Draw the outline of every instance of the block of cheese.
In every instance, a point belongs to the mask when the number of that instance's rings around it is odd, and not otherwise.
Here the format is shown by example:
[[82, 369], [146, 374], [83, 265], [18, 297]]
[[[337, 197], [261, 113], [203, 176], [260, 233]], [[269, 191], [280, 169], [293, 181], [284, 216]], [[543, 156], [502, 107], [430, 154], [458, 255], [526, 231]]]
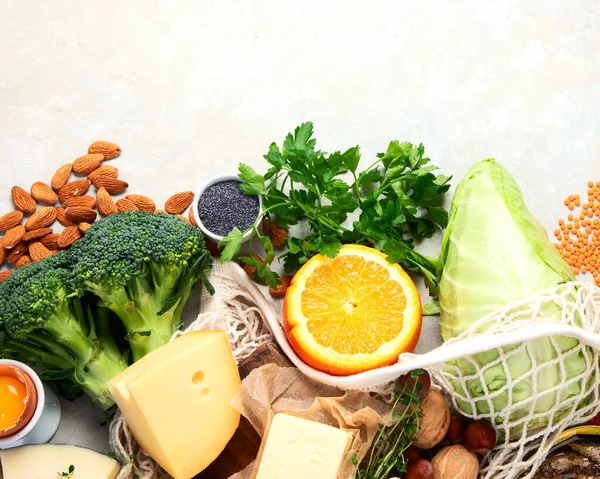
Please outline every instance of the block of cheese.
[[235, 432], [239, 423], [240, 415], [230, 404], [241, 383], [238, 371], [225, 332], [221, 331], [198, 331], [188, 333], [148, 354], [111, 381], [108, 386], [135, 438], [147, 453], [175, 479], [189, 479], [205, 469], [223, 450]]
[[61, 473], [68, 473], [70, 466], [74, 467], [73, 472], [69, 479], [115, 479], [120, 471], [120, 466], [115, 460], [107, 456], [88, 449], [74, 446], [47, 444], [39, 445], [25, 446], [0, 451], [0, 459], [4, 479], [39, 479], [58, 478]]
[[334, 427], [286, 414], [279, 413], [274, 416], [270, 426], [256, 475], [256, 479], [305, 479], [309, 478], [328, 479], [337, 479], [340, 469], [352, 442], [353, 436], [349, 433]]

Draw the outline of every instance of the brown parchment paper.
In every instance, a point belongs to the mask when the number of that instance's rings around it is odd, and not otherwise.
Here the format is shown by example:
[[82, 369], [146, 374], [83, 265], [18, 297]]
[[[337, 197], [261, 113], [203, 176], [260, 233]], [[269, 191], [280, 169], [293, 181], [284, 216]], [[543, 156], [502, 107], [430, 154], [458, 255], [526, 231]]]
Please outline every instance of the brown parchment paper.
[[[263, 446], [266, 433], [272, 418], [277, 413], [289, 413], [293, 415], [340, 428], [353, 434], [354, 438], [341, 470], [339, 479], [355, 479], [357, 468], [350, 459], [355, 454], [359, 463], [367, 453], [380, 427], [386, 420], [389, 412], [384, 403], [372, 397], [368, 393], [359, 391], [343, 391], [334, 387], [315, 382], [303, 375], [296, 367], [280, 367], [274, 364], [268, 364], [252, 371], [248, 377], [243, 380], [240, 390], [231, 405], [248, 419], [263, 439]], [[230, 477], [230, 479], [252, 479], [256, 460], [242, 471]]]

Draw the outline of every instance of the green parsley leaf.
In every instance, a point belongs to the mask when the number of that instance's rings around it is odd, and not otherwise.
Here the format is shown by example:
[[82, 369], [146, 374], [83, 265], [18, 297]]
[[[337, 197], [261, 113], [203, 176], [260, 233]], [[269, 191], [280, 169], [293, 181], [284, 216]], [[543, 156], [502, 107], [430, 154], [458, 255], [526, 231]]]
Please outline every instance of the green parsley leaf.
[[220, 241], [218, 247], [225, 247], [221, 253], [221, 262], [231, 261], [239, 252], [241, 248], [244, 233], [240, 231], [236, 226], [221, 242]]
[[287, 135], [283, 145], [284, 150], [286, 154], [294, 155], [300, 158], [305, 159], [312, 157], [314, 153], [314, 148], [316, 144], [316, 140], [311, 138], [313, 133], [313, 126], [312, 122], [305, 122], [295, 129], [294, 135], [290, 134]]
[[243, 163], [239, 163], [239, 178], [242, 182], [240, 185], [240, 190], [247, 195], [262, 195], [266, 193], [265, 188], [265, 180], [263, 176], [256, 173], [254, 169]]
[[315, 247], [318, 252], [332, 258], [336, 257], [342, 245], [341, 241], [334, 237], [319, 237], [315, 242]]

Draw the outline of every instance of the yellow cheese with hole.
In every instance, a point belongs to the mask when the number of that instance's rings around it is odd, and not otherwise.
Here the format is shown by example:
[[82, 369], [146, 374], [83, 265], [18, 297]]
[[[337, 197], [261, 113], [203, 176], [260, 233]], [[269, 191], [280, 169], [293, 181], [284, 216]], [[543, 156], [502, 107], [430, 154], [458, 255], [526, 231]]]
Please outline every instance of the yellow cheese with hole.
[[60, 474], [69, 472], [70, 465], [74, 467], [73, 472], [69, 479], [115, 479], [120, 471], [120, 466], [115, 460], [107, 456], [85, 448], [65, 445], [44, 444], [40, 445], [24, 446], [0, 451], [0, 459], [4, 479], [58, 479]]
[[344, 461], [352, 443], [353, 437], [350, 433], [328, 425], [285, 414], [279, 413], [273, 417], [255, 479], [337, 479]]
[[240, 385], [240, 377], [226, 336], [223, 331], [194, 331], [186, 334], [145, 356], [111, 381], [108, 386], [136, 440], [151, 457], [175, 479], [190, 479], [203, 470], [221, 453], [238, 427], [240, 415], [230, 404]]

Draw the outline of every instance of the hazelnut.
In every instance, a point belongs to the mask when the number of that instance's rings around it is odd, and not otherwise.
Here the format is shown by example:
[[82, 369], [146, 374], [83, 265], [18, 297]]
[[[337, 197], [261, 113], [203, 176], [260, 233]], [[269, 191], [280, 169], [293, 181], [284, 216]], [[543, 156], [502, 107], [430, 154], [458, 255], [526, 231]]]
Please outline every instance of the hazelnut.
[[466, 418], [459, 416], [451, 416], [450, 426], [446, 438], [451, 444], [458, 444], [463, 443], [465, 431], [468, 425]]
[[490, 452], [496, 446], [496, 433], [489, 423], [481, 422], [476, 422], [471, 424], [465, 429], [464, 442], [466, 448], [480, 455], [484, 455]]
[[[413, 386], [417, 395], [420, 399], [424, 399], [428, 394], [430, 389], [431, 381], [430, 375], [427, 371], [423, 371], [417, 378], [413, 378], [411, 373], [405, 375], [400, 378], [401, 383], [408, 385], [408, 390], [413, 390]], [[417, 383], [415, 386], [415, 382]]]
[[434, 457], [431, 463], [433, 470], [433, 479], [477, 479], [479, 471], [479, 464], [477, 456], [460, 445], [453, 445], [445, 448], [438, 452]]
[[419, 449], [413, 446], [409, 446], [404, 452], [403, 455], [409, 462], [414, 461], [421, 459], [421, 455]]
[[432, 466], [430, 462], [424, 459], [419, 459], [419, 460], [408, 463], [407, 469], [404, 475], [404, 479], [432, 479], [434, 478]]
[[436, 390], [430, 390], [429, 394], [424, 398], [422, 406], [422, 416], [419, 422], [419, 430], [417, 434], [417, 440], [412, 444], [420, 449], [428, 449], [432, 448], [444, 439], [449, 428], [450, 424], [450, 410], [444, 398], [440, 392]]

